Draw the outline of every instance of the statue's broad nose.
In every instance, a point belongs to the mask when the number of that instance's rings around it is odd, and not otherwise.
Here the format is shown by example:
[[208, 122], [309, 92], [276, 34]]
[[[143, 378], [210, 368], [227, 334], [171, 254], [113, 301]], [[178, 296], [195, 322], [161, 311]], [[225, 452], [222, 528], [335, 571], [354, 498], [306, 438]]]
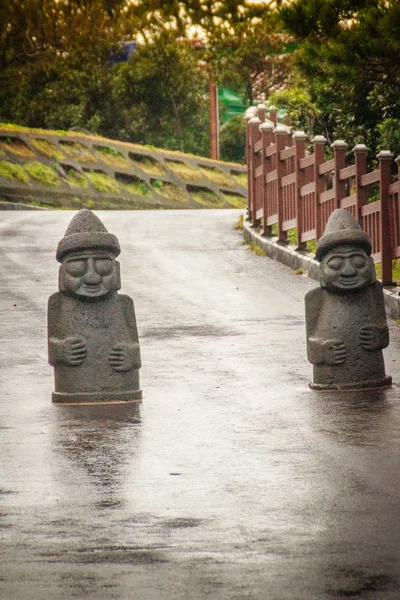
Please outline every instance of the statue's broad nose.
[[350, 258], [346, 258], [345, 257], [343, 267], [342, 265], [341, 275], [347, 277], [352, 277], [356, 275], [357, 274], [357, 270], [352, 263]]
[[95, 268], [93, 259], [90, 257], [87, 261], [87, 269], [84, 275], [83, 279], [84, 283], [91, 285], [96, 285], [100, 283], [101, 283], [102, 279], [101, 275], [98, 274]]

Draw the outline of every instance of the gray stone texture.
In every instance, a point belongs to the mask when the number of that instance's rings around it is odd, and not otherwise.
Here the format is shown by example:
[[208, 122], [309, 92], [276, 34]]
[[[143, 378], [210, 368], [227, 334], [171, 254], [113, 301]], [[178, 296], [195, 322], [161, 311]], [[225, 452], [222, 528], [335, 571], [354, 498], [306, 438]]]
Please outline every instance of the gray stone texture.
[[119, 264], [115, 259], [121, 253], [117, 238], [108, 232], [98, 217], [85, 208], [75, 215], [58, 245], [56, 256], [61, 265], [59, 272], [59, 291], [49, 298], [48, 309], [48, 343], [49, 363], [54, 366], [55, 390], [52, 397], [54, 403], [101, 403], [139, 401], [142, 396], [139, 383], [140, 352], [134, 306], [131, 298], [117, 293], [121, 286]]
[[391, 378], [386, 376], [382, 349], [389, 345], [389, 337], [385, 312], [382, 285], [376, 279], [375, 269], [371, 253], [371, 242], [369, 236], [363, 232], [355, 218], [345, 209], [337, 209], [330, 216], [324, 234], [318, 242], [316, 256], [320, 263], [320, 287], [308, 292], [305, 298], [308, 360], [313, 364], [313, 382], [309, 385], [315, 389], [329, 389], [334, 390], [384, 387], [391, 384]]

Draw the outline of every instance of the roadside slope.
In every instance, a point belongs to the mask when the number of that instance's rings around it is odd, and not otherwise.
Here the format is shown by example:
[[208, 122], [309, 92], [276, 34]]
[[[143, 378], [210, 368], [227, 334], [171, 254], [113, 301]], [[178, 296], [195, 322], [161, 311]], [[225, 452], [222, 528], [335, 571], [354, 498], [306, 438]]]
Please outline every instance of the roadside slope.
[[9, 202], [48, 208], [138, 209], [189, 208], [243, 208], [246, 203], [246, 166], [234, 163], [227, 163], [187, 154], [117, 141], [78, 132], [63, 132], [24, 128], [13, 125], [0, 124], [0, 206], [10, 209]]

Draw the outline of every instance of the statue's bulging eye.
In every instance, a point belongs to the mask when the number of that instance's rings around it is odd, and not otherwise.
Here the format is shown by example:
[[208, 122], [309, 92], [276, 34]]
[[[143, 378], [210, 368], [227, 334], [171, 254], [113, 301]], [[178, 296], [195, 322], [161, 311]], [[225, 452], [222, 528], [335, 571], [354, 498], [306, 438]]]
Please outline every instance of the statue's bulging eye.
[[87, 263], [86, 260], [71, 260], [66, 263], [65, 268], [66, 272], [70, 275], [74, 277], [79, 277], [84, 275], [86, 271], [87, 267]]
[[95, 260], [95, 269], [98, 274], [103, 276], [111, 274], [111, 273], [113, 269], [113, 263], [111, 259], [107, 258], [100, 258]]
[[366, 258], [361, 255], [354, 255], [351, 259], [351, 261], [354, 267], [359, 268], [361, 268], [365, 266], [367, 261]]
[[343, 259], [339, 257], [332, 257], [328, 262], [328, 267], [334, 270], [338, 270], [342, 267], [343, 261]]

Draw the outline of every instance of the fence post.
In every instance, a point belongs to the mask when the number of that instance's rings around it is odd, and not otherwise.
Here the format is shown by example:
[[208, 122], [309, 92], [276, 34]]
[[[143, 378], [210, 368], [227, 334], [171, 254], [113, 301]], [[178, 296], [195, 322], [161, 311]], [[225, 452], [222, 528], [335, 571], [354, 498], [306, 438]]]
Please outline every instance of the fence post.
[[392, 237], [391, 240], [393, 249], [400, 245], [399, 239], [400, 221], [400, 156], [397, 156], [395, 160], [397, 167], [397, 193], [395, 193], [395, 200], [393, 204], [393, 209], [390, 213], [393, 220], [391, 224]]
[[264, 103], [263, 105], [262, 103], [257, 105], [257, 115], [261, 122], [262, 123], [264, 123], [266, 118], [266, 112], [267, 108]]
[[297, 234], [297, 246], [296, 250], [301, 251], [307, 249], [306, 243], [301, 241], [301, 236], [303, 232], [303, 215], [300, 191], [304, 183], [304, 173], [302, 169], [300, 169], [300, 160], [305, 157], [306, 143], [308, 136], [302, 131], [296, 131], [292, 136], [295, 147], [295, 153], [296, 193], [296, 212]]
[[319, 174], [319, 167], [325, 160], [325, 144], [327, 141], [325, 137], [320, 135], [317, 135], [311, 140], [314, 145], [314, 152], [315, 156], [314, 169], [315, 193], [315, 221], [316, 239], [318, 240], [321, 236], [323, 232], [322, 229], [320, 201], [320, 195], [325, 189], [325, 178]]
[[246, 121], [246, 140], [245, 157], [247, 169], [247, 188], [248, 192], [247, 215], [246, 220], [251, 220], [251, 194], [250, 190], [251, 186], [251, 169], [250, 164], [251, 160], [250, 143], [250, 129], [248, 123], [251, 118], [255, 115], [256, 111], [256, 107], [249, 107], [245, 112], [243, 119]]
[[356, 177], [356, 212], [355, 217], [358, 221], [361, 227], [362, 227], [361, 207], [365, 205], [368, 201], [366, 189], [361, 186], [361, 176], [367, 173], [367, 154], [369, 149], [363, 144], [358, 144], [352, 149], [355, 155]]
[[252, 226], [256, 227], [259, 222], [256, 218], [256, 201], [255, 192], [256, 188], [255, 183], [255, 173], [257, 168], [260, 164], [260, 156], [254, 153], [254, 146], [261, 136], [259, 129], [261, 122], [258, 117], [253, 117], [248, 121], [249, 133], [249, 165], [250, 169], [249, 182], [249, 200], [248, 204], [249, 208], [249, 218], [252, 222]]
[[286, 146], [288, 147], [292, 147], [294, 143], [293, 138], [293, 133], [292, 129], [290, 125], [285, 124], [283, 125], [286, 129], [287, 133]]
[[277, 127], [277, 110], [275, 106], [270, 106], [269, 109], [269, 120], [273, 122], [274, 126]]
[[[399, 189], [400, 187], [400, 154], [395, 160], [397, 167], [397, 180], [399, 183]], [[400, 188], [398, 192], [399, 198], [399, 202], [400, 200]]]
[[335, 202], [336, 208], [340, 208], [340, 201], [346, 197], [346, 193], [345, 182], [340, 180], [340, 170], [346, 168], [346, 150], [348, 145], [345, 141], [341, 140], [337, 140], [330, 146], [333, 150], [334, 154], [334, 176], [333, 184], [335, 196]]
[[280, 157], [280, 153], [285, 147], [286, 138], [287, 134], [287, 130], [285, 126], [279, 126], [274, 129], [276, 149], [276, 180], [277, 204], [278, 226], [278, 235], [277, 244], [287, 244], [287, 232], [282, 230], [283, 216], [283, 199], [282, 186], [281, 182], [284, 175], [284, 164]]
[[261, 235], [265, 237], [272, 235], [271, 226], [268, 226], [266, 222], [269, 211], [269, 202], [270, 200], [267, 193], [267, 189], [266, 176], [270, 169], [266, 169], [271, 160], [266, 158], [266, 150], [274, 141], [274, 137], [273, 133], [274, 125], [270, 120], [267, 120], [259, 126], [262, 137], [262, 163], [263, 167], [262, 182], [263, 180], [262, 189], [263, 222], [263, 230]]
[[389, 195], [389, 186], [391, 183], [391, 168], [394, 155], [389, 151], [382, 151], [376, 156], [379, 162], [380, 180], [380, 237], [381, 253], [382, 275], [382, 284], [385, 286], [391, 286], [395, 285], [392, 275], [392, 250], [390, 226]]

